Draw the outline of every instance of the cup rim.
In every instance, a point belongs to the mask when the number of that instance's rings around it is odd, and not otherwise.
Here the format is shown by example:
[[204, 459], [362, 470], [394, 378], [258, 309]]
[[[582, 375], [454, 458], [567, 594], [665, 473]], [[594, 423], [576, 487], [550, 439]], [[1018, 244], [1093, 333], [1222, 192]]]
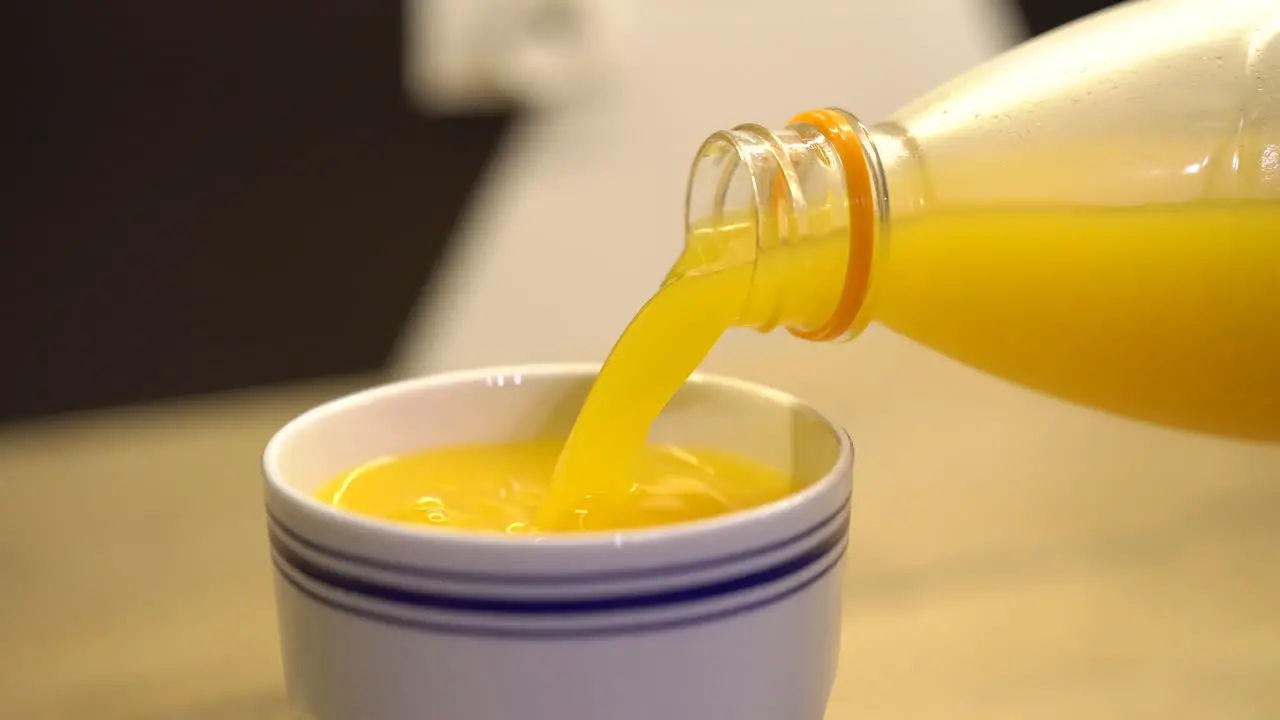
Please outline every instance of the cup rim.
[[831, 430], [840, 448], [830, 468], [817, 480], [801, 490], [762, 505], [700, 519], [660, 525], [612, 530], [593, 530], [523, 536], [500, 533], [435, 530], [427, 531], [407, 523], [397, 523], [338, 510], [285, 482], [279, 459], [287, 443], [306, 426], [354, 407], [371, 404], [398, 395], [438, 387], [479, 382], [498, 376], [520, 375], [525, 378], [554, 379], [593, 377], [601, 370], [602, 363], [533, 363], [491, 366], [444, 372], [384, 383], [333, 398], [299, 414], [275, 432], [266, 445], [261, 456], [261, 470], [270, 490], [312, 521], [326, 525], [338, 525], [352, 531], [375, 534], [400, 542], [428, 542], [448, 547], [526, 551], [532, 546], [569, 551], [594, 547], [681, 542], [717, 534], [758, 523], [767, 518], [794, 512], [840, 485], [854, 462], [854, 445], [845, 428], [815, 406], [787, 392], [759, 383], [714, 373], [694, 372], [686, 382], [751, 394], [819, 419]]

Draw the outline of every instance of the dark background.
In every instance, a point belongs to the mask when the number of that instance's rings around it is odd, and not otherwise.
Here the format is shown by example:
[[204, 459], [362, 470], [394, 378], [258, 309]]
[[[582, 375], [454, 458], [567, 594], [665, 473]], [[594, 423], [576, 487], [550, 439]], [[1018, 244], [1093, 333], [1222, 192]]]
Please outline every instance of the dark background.
[[[373, 370], [383, 365], [445, 247], [461, 210], [512, 119], [511, 113], [487, 117], [427, 117], [407, 105], [401, 86], [400, 0], [236, 0], [199, 4], [152, 0], [39, 0], [0, 7], [0, 74], [9, 101], [0, 119], [4, 150], [0, 230], [1, 421], [330, 374]], [[1038, 34], [1113, 2], [1026, 0], [1017, 4], [1030, 35]]]

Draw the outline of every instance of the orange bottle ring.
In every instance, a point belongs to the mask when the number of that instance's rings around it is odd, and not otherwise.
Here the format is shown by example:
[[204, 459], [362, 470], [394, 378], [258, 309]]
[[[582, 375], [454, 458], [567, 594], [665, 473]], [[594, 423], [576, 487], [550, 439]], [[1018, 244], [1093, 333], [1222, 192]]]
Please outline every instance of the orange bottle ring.
[[794, 336], [813, 341], [827, 341], [840, 338], [855, 321], [866, 300], [872, 262], [875, 215], [870, 177], [860, 141], [854, 128], [846, 116], [837, 111], [826, 109], [806, 111], [794, 117], [791, 122], [808, 124], [816, 128], [829, 140], [841, 160], [846, 180], [849, 215], [849, 252], [844, 286], [836, 308], [825, 324], [813, 330], [806, 331], [788, 328]]

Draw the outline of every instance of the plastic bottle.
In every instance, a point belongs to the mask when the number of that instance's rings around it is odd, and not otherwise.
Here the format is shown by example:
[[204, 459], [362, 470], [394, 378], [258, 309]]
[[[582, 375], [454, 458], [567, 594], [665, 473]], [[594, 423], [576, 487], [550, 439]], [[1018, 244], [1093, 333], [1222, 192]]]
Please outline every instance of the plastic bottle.
[[1273, 0], [1146, 0], [1105, 11], [1020, 46], [912, 103], [883, 122], [867, 126], [844, 110], [807, 111], [776, 132], [750, 124], [710, 136], [697, 155], [690, 178], [687, 210], [688, 242], [672, 276], [749, 263], [754, 267], [751, 294], [737, 324], [767, 330], [781, 324], [800, 337], [821, 341], [852, 338], [874, 321], [973, 367], [1069, 401], [1169, 426], [1251, 440], [1280, 441], [1280, 4]]

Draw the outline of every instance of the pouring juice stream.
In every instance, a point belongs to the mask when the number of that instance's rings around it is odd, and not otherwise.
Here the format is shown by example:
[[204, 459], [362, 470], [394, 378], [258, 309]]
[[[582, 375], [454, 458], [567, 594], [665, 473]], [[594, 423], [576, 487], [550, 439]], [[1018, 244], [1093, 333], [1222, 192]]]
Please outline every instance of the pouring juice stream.
[[[972, 210], [904, 224], [894, 230], [901, 245], [875, 319], [909, 337], [926, 337], [933, 348], [982, 369], [1070, 401], [1173, 427], [1274, 442], [1280, 440], [1280, 277], [1280, 203], [1205, 201], [1131, 208], [1036, 208]], [[674, 278], [639, 313], [615, 347], [587, 401], [558, 465], [554, 481], [574, 489], [544, 504], [540, 524], [550, 526], [580, 499], [624, 491], [626, 474], [643, 446], [649, 425], [723, 332], [740, 322], [752, 288], [751, 267], [742, 265]], [[794, 292], [820, 292], [800, 264], [784, 282]], [[828, 263], [840, 264], [838, 249], [827, 245]], [[1228, 250], [1207, 241], [1211, 238], [1230, 239]], [[1133, 275], [1135, 261], [1146, 269]], [[950, 312], [935, 312], [945, 302]]]

